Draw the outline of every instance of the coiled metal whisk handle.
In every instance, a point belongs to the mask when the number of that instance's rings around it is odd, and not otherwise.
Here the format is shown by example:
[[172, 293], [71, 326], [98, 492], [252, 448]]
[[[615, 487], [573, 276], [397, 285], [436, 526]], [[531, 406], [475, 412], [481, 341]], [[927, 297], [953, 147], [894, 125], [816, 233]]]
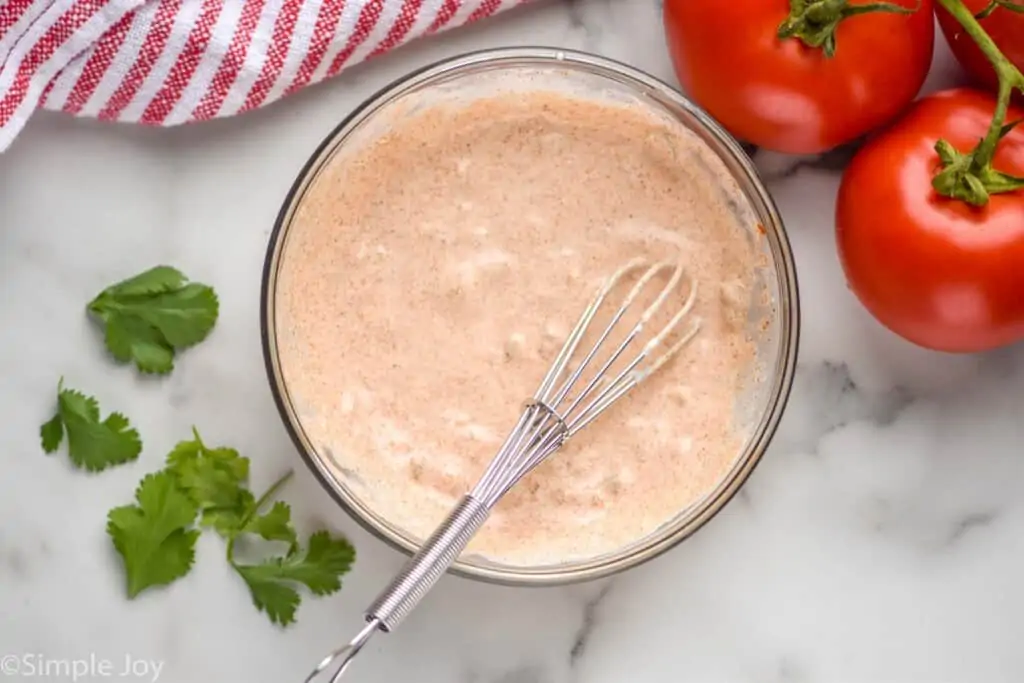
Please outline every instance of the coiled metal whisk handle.
[[371, 605], [367, 611], [367, 620], [377, 620], [384, 630], [391, 631], [401, 623], [458, 557], [490, 514], [490, 508], [467, 494], [426, 543], [406, 565], [402, 571]]
[[[304, 681], [308, 683], [327, 673], [330, 683], [337, 683], [359, 651], [377, 631], [390, 632], [403, 621], [465, 549], [502, 497], [519, 481], [628, 392], [661, 367], [695, 337], [700, 328], [699, 320], [684, 331], [680, 326], [694, 308], [697, 285], [686, 277], [681, 265], [669, 263], [650, 263], [635, 258], [611, 276], [577, 322], [533, 398], [526, 404], [518, 422], [477, 483], [366, 611], [366, 625], [352, 641], [328, 655]], [[614, 288], [629, 275], [639, 272], [639, 277], [587, 353], [570, 368], [570, 363], [599, 309]], [[619, 363], [624, 351], [638, 339], [664, 305], [671, 293], [685, 282], [689, 287], [684, 303], [656, 335], [646, 341], [633, 359]], [[668, 274], [667, 282], [631, 325], [621, 341], [609, 342], [610, 335], [659, 274]], [[606, 347], [612, 348], [607, 357], [597, 358]], [[663, 345], [668, 348], [659, 354], [652, 353]]]
[[425, 596], [463, 551], [490, 514], [491, 507], [467, 494], [445, 520], [366, 611], [367, 624], [353, 641], [329, 654], [307, 678], [305, 683], [310, 683], [332, 666], [336, 668], [330, 679], [330, 683], [336, 683], [371, 636], [378, 631], [390, 632], [397, 627]]

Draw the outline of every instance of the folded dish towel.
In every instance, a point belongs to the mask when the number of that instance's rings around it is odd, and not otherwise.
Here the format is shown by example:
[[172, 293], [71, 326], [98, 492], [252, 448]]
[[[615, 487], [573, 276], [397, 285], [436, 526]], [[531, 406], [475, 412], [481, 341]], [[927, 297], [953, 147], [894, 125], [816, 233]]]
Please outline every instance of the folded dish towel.
[[106, 120], [165, 126], [229, 116], [260, 107], [415, 38], [481, 19], [520, 3], [525, 0], [0, 0], [0, 152], [7, 148], [37, 107]]

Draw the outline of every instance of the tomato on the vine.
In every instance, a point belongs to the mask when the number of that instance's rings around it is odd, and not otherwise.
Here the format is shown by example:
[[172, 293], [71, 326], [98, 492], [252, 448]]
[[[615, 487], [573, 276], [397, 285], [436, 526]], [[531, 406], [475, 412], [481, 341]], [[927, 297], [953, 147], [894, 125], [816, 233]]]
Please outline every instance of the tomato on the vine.
[[[983, 207], [939, 195], [930, 183], [941, 165], [934, 146], [941, 137], [962, 153], [969, 153], [988, 130], [995, 111], [995, 99], [987, 93], [971, 89], [953, 89], [922, 98], [893, 126], [875, 137], [858, 152], [844, 174], [838, 196], [836, 226], [840, 259], [851, 289], [870, 312], [889, 329], [921, 347], [953, 352], [974, 352], [1002, 346], [1024, 339], [1024, 190], [992, 195]], [[991, 166], [1004, 173], [1024, 176], [1024, 126], [1007, 133], [998, 146]], [[1024, 110], [1011, 108], [1008, 120], [1024, 119]]]
[[[689, 96], [736, 137], [764, 148], [794, 154], [816, 154], [854, 140], [892, 121], [914, 100], [924, 82], [931, 63], [935, 39], [933, 0], [896, 0], [900, 13], [870, 0], [749, 0], [737, 3], [718, 0], [664, 0], [664, 17], [667, 39], [676, 75]], [[779, 38], [780, 25], [796, 28], [791, 37]], [[825, 53], [834, 46], [833, 56]]]
[[[962, 25], [940, 5], [936, 5], [936, 14], [941, 28], [956, 58], [978, 83], [995, 92], [998, 88], [998, 82], [994, 69], [977, 44], [966, 32]], [[992, 14], [978, 21], [1006, 58], [1019, 69], [1024, 71], [1024, 12], [1017, 12], [1004, 7], [997, 7]], [[978, 14], [989, 5], [989, 0], [963, 0], [965, 6], [974, 14]], [[1024, 96], [1017, 92], [1018, 101], [1024, 102]], [[1019, 4], [1022, 0], [1013, 0]]]

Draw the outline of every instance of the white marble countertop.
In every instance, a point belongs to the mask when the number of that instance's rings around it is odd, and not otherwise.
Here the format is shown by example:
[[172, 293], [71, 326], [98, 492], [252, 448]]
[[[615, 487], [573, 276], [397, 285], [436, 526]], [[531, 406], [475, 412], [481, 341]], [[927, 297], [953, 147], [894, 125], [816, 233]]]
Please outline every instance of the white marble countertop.
[[[280, 202], [313, 147], [353, 106], [392, 78], [439, 57], [489, 45], [548, 44], [597, 51], [672, 80], [656, 7], [641, 1], [583, 0], [538, 4], [388, 55], [318, 87], [241, 119], [164, 132], [38, 115], [0, 161], [0, 615], [0, 656], [51, 661], [107, 659], [115, 669], [76, 677], [83, 682], [119, 676], [126, 659], [160, 663], [136, 679], [175, 683], [293, 683], [328, 650], [349, 637], [363, 608], [404, 559], [348, 520], [305, 469], [280, 423], [263, 370], [258, 323], [259, 282], [267, 238]], [[799, 374], [781, 432], [740, 496], [701, 532], [661, 559], [609, 581], [560, 589], [508, 589], [447, 577], [397, 633], [374, 640], [350, 678], [365, 683], [772, 683], [992, 683], [1024, 680], [1020, 625], [1024, 607], [1024, 350], [983, 356], [942, 356], [910, 347], [876, 325], [846, 290], [834, 250], [832, 214], [841, 154], [810, 162], [758, 154], [758, 161], [788, 223], [802, 285], [804, 323]], [[302, 525], [317, 521], [349, 535], [360, 555], [340, 594], [302, 602], [297, 624], [283, 632], [253, 608], [244, 586], [221, 560], [220, 539], [203, 536], [194, 571], [168, 589], [125, 600], [120, 568], [103, 529], [108, 508], [130, 500], [135, 485], [195, 423], [210, 442], [234, 445], [251, 458], [256, 488], [293, 466], [297, 476], [285, 493]], [[102, 286], [160, 262], [173, 264], [220, 291], [223, 308], [217, 330], [163, 383], [111, 366], [82, 307]], [[110, 408], [124, 408], [144, 436], [145, 448], [139, 462], [91, 477], [41, 453], [36, 430], [51, 410], [60, 375]], [[958, 75], [943, 44], [927, 90], [951, 83]], [[74, 676], [4, 671], [0, 679], [70, 681]]]

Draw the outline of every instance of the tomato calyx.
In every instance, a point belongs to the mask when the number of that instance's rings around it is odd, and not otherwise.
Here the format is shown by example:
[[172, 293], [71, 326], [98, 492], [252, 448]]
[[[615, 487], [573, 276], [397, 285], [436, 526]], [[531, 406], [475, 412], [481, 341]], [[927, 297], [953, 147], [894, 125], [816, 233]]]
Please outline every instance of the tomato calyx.
[[842, 21], [853, 16], [875, 12], [887, 12], [905, 14], [912, 14], [920, 9], [920, 5], [912, 8], [889, 2], [874, 2], [863, 4], [851, 5], [848, 0], [790, 0], [790, 14], [779, 26], [777, 35], [780, 40], [797, 39], [809, 48], [822, 49], [826, 57], [834, 57], [836, 50], [836, 30]]
[[[989, 162], [984, 161], [985, 155], [981, 144], [970, 153], [961, 153], [945, 140], [940, 140], [935, 144], [935, 149], [943, 165], [943, 170], [932, 180], [933, 187], [943, 196], [962, 200], [974, 206], [984, 206], [992, 194], [1012, 192], [1024, 188], [1024, 177], [1016, 176], [995, 170]], [[1009, 134], [1020, 121], [1003, 126], [998, 136], [997, 141]]]
[[[942, 196], [961, 200], [973, 206], [985, 206], [992, 194], [1006, 193], [1024, 189], [1024, 178], [1000, 172], [991, 166], [999, 142], [1022, 121], [1006, 122], [1012, 92], [1016, 88], [1024, 92], [1024, 75], [1004, 55], [961, 0], [938, 0], [963, 27], [993, 65], [999, 81], [998, 97], [992, 122], [986, 135], [972, 151], [966, 154], [959, 152], [946, 140], [939, 139], [934, 148], [942, 163], [942, 168], [932, 180], [932, 187]], [[1008, 0], [994, 0], [989, 6]]]

